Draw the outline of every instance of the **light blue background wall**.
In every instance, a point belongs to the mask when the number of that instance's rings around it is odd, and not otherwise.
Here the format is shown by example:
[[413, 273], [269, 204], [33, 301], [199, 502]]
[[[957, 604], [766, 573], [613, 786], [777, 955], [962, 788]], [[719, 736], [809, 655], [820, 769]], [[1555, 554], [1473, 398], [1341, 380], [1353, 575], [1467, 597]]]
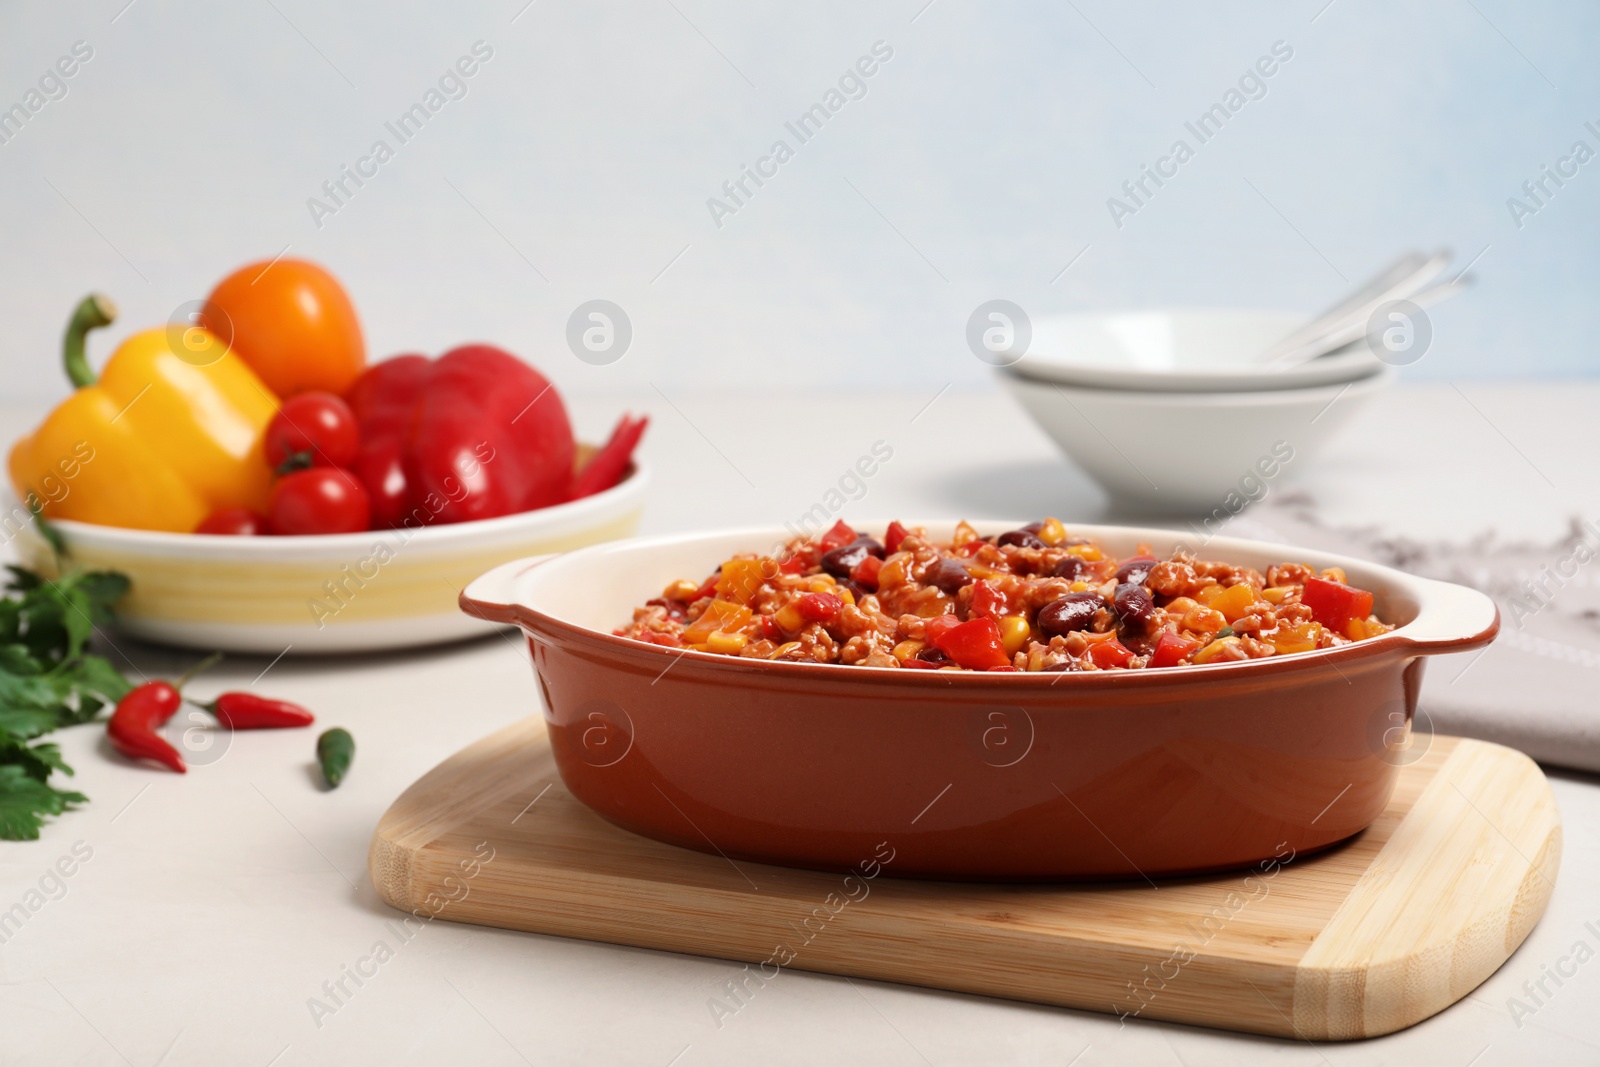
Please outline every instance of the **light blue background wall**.
[[[1600, 159], [1590, 163], [1519, 231], [1505, 205], [1520, 185], [1600, 125], [1600, 7], [1463, 0], [1401, 5], [1355, 0], [1220, 5], [934, 1], [765, 5], [687, 0], [587, 4], [550, 0], [422, 5], [109, 0], [0, 6], [0, 107], [15, 103], [77, 39], [95, 55], [0, 153], [0, 316], [4, 398], [45, 398], [61, 391], [54, 353], [68, 307], [91, 286], [113, 294], [128, 326], [158, 323], [237, 263], [289, 250], [331, 265], [353, 289], [375, 355], [490, 338], [534, 360], [569, 390], [815, 386], [860, 390], [988, 379], [963, 342], [963, 323], [979, 301], [1005, 296], [1032, 312], [1168, 304], [1317, 308], [1404, 247], [1446, 244], [1477, 263], [1478, 289], [1435, 312], [1435, 346], [1410, 377], [1594, 375], [1600, 277]], [[1105, 203], [1280, 39], [1295, 53], [1249, 104], [1119, 231]], [[481, 39], [494, 56], [338, 214], [315, 226], [305, 203]], [[894, 55], [852, 100], [719, 230], [705, 204], [880, 39]], [[633, 317], [635, 345], [619, 364], [589, 368], [566, 351], [563, 328], [573, 307], [596, 296], [615, 300]]]

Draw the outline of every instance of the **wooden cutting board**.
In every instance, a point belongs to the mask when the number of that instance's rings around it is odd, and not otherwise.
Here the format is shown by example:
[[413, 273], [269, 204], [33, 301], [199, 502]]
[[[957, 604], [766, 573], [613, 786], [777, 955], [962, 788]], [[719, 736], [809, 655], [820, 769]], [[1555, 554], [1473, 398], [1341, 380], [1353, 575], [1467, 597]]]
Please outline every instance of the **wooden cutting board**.
[[[533, 717], [506, 728], [448, 759], [409, 788], [382, 818], [370, 846], [368, 870], [381, 897], [415, 915], [732, 959], [752, 964], [736, 980], [747, 996], [788, 967], [1313, 1040], [1375, 1036], [1414, 1024], [1460, 999], [1494, 972], [1522, 942], [1546, 907], [1561, 856], [1560, 815], [1543, 774], [1527, 756], [1494, 744], [1436, 736], [1420, 759], [1403, 768], [1388, 809], [1370, 829], [1333, 851], [1294, 858], [1251, 879], [1248, 871], [1184, 879], [1092, 885], [1019, 885], [926, 882], [891, 878], [892, 857], [869, 878], [774, 867], [665, 845], [611, 826], [564, 791], [539, 719]], [[731, 1014], [741, 1005], [732, 993], [722, 999]]]

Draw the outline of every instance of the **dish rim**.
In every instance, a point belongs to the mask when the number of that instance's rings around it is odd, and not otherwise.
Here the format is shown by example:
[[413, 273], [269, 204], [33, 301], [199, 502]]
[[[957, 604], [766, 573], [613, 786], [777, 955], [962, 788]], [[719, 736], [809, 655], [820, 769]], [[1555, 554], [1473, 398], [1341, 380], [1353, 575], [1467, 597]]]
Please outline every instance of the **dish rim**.
[[[513, 599], [489, 599], [490, 592], [512, 590], [518, 579], [535, 568], [577, 558], [581, 567], [590, 558], [625, 549], [636, 550], [733, 537], [748, 538], [752, 544], [770, 544], [780, 526], [744, 527], [620, 539], [547, 556], [528, 557], [499, 565], [468, 584], [457, 599], [464, 612], [487, 621], [515, 625], [537, 639], [536, 626], [563, 634], [569, 639], [594, 642], [607, 651], [658, 657], [664, 672], [680, 659], [776, 680], [810, 678], [817, 682], [898, 678], [897, 684], [930, 687], [1001, 685], [1050, 688], [1070, 678], [1068, 685], [1091, 689], [1161, 686], [1203, 678], [1238, 679], [1300, 672], [1398, 654], [1416, 656], [1468, 651], [1487, 646], [1500, 632], [1500, 612], [1494, 599], [1470, 587], [1412, 575], [1392, 567], [1344, 555], [1255, 540], [1217, 536], [1205, 541], [1224, 560], [1233, 551], [1277, 553], [1283, 557], [1378, 574], [1396, 591], [1408, 594], [1417, 604], [1416, 616], [1388, 633], [1343, 646], [1248, 660], [1155, 669], [1069, 672], [907, 671], [901, 668], [748, 659], [689, 649], [672, 649], [580, 625]], [[1146, 540], [1183, 538], [1182, 532], [1152, 527], [1064, 523], [1071, 532], [1099, 540], [1108, 535]], [[978, 530], [1019, 528], [1015, 520], [967, 520]], [[920, 518], [903, 522], [909, 526], [940, 527], [961, 520]], [[856, 528], [874, 529], [887, 523], [861, 520]], [[1464, 616], [1459, 626], [1448, 626], [1451, 611]], [[1475, 610], [1481, 618], [1467, 623], [1464, 615]], [[1433, 615], [1434, 634], [1422, 625]]]
[[[187, 549], [203, 560], [246, 558], [265, 561], [368, 548], [373, 537], [407, 536], [407, 546], [448, 546], [453, 543], [519, 532], [526, 527], [583, 519], [644, 491], [650, 481], [650, 467], [636, 456], [624, 478], [611, 488], [581, 499], [493, 518], [409, 528], [372, 529], [350, 533], [279, 536], [244, 536], [144, 530], [63, 519], [51, 520], [51, 525], [60, 530], [67, 540], [88, 548], [132, 550], [150, 550], [151, 554], [167, 555]], [[26, 509], [10, 490], [5, 494], [15, 509]], [[37, 535], [30, 523], [26, 528]]]

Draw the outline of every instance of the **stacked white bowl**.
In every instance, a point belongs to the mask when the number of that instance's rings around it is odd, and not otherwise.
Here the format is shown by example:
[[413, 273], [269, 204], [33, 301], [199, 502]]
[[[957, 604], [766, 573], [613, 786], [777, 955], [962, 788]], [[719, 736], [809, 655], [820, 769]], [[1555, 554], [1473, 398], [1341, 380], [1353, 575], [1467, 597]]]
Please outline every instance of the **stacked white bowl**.
[[1120, 505], [1172, 513], [1236, 512], [1271, 486], [1302, 471], [1330, 437], [1397, 376], [1364, 342], [1295, 366], [1266, 364], [1272, 346], [1306, 321], [1304, 316], [1274, 312], [1215, 310], [1150, 310], [1121, 313], [1062, 315], [1034, 320], [1026, 354], [1001, 369], [1003, 380], [1040, 427]]

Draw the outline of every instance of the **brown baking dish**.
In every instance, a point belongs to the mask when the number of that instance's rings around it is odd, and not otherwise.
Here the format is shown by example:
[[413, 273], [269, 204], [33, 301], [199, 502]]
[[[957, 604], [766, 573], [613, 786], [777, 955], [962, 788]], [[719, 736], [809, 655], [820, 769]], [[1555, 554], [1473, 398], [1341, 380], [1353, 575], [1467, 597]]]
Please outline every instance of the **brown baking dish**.
[[[1375, 592], [1377, 614], [1397, 629], [1349, 646], [1256, 660], [1148, 670], [1069, 673], [942, 672], [752, 660], [655, 646], [612, 635], [637, 603], [674, 579], [707, 573], [736, 551], [770, 551], [790, 535], [777, 527], [610, 542], [559, 556], [509, 562], [472, 582], [460, 599], [468, 614], [521, 627], [528, 637], [556, 763], [569, 790], [609, 821], [639, 834], [702, 851], [784, 865], [846, 870], [892, 846], [894, 875], [967, 880], [1139, 879], [1223, 869], [1327, 847], [1363, 830], [1383, 809], [1407, 747], [1426, 655], [1475, 649], [1492, 641], [1500, 623], [1494, 602], [1480, 592], [1348, 558], [1251, 541], [1215, 537], [1203, 546], [1204, 557], [1259, 568], [1284, 559], [1344, 568], [1351, 583]], [[1162, 557], [1184, 542], [1170, 530], [1069, 525], [1070, 532], [1124, 555], [1145, 541]], [[948, 537], [954, 522], [921, 522], [935, 537]], [[1016, 523], [974, 523], [983, 534], [1014, 528]]]

